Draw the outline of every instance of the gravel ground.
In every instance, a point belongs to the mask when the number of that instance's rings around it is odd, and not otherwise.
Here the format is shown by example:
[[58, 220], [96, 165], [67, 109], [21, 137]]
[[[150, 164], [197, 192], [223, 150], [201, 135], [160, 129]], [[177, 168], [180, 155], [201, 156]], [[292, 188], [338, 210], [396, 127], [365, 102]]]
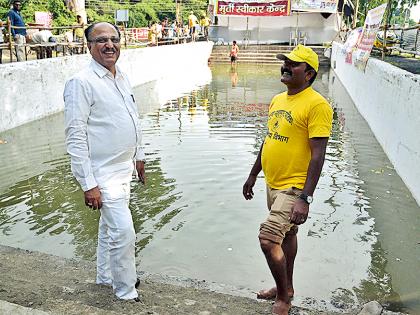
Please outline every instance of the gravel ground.
[[[244, 315], [271, 314], [271, 302], [263, 302], [248, 298], [214, 292], [205, 288], [204, 282], [190, 280], [189, 284], [176, 285], [162, 282], [155, 280], [165, 278], [159, 275], [143, 275], [139, 290], [142, 302], [123, 301], [115, 299], [110, 287], [96, 285], [94, 281], [95, 277], [95, 266], [93, 262], [65, 258], [3, 246], [0, 246], [0, 299], [12, 303], [53, 314], [79, 315], [90, 314], [161, 314], [197, 314], [201, 315], [220, 314]], [[289, 314], [304, 314], [308, 315], [325, 314], [337, 314], [293, 307]], [[351, 314], [357, 314], [359, 310], [354, 310]], [[392, 314], [386, 312], [382, 314]]]

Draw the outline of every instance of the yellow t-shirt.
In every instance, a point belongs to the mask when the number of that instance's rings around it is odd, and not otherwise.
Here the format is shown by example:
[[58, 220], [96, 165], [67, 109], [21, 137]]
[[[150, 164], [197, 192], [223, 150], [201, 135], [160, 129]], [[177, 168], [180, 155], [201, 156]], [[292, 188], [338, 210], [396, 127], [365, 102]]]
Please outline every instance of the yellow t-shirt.
[[84, 36], [84, 30], [83, 25], [79, 24], [74, 24], [74, 26], [81, 26], [81, 28], [78, 28], [74, 29], [74, 36], [78, 37], [79, 38], [83, 38]]
[[262, 166], [268, 186], [275, 189], [286, 189], [292, 187], [303, 189], [306, 180], [308, 167], [311, 157], [311, 152], [308, 139], [316, 137], [329, 137], [331, 132], [333, 111], [331, 107], [324, 97], [310, 87], [295, 95], [289, 95], [285, 92], [278, 95], [273, 98], [269, 108], [268, 127], [268, 133], [265, 139], [262, 152]]

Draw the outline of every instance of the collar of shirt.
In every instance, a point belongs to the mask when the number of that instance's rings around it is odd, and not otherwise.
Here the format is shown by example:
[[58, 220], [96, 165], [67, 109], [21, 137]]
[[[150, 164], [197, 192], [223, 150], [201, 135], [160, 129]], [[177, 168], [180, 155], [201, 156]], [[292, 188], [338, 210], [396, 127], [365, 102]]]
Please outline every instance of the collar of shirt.
[[[106, 68], [97, 62], [96, 60], [92, 59], [90, 66], [95, 73], [101, 78], [106, 77], [104, 76], [108, 75], [113, 78], [114, 78], [111, 72]], [[116, 72], [115, 79], [119, 78], [122, 74], [120, 69], [116, 64]]]

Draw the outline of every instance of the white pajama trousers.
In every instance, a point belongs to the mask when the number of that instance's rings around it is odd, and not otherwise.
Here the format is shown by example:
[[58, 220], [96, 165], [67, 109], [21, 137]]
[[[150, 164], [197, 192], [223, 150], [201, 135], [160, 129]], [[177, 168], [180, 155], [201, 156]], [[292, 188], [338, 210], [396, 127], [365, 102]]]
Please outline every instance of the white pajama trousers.
[[16, 49], [16, 53], [17, 61], [25, 61], [25, 51], [24, 44], [26, 44], [26, 40], [25, 36], [18, 34], [16, 34], [15, 37]]
[[131, 213], [129, 209], [130, 183], [124, 184], [116, 184], [105, 188], [101, 188], [101, 196], [103, 204], [101, 210], [101, 214], [99, 222], [97, 254], [97, 275], [96, 284], [112, 285], [115, 295], [121, 299], [135, 299], [138, 295], [135, 285], [137, 279], [135, 261], [135, 240], [136, 238]]

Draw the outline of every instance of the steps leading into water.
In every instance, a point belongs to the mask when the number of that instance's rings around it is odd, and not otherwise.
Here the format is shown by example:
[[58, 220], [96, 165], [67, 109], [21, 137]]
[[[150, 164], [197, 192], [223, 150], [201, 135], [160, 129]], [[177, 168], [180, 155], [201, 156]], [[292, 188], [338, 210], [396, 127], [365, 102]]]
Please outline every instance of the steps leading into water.
[[[281, 61], [276, 58], [277, 54], [290, 52], [294, 48], [293, 46], [277, 45], [249, 45], [245, 46], [239, 46], [238, 63], [268, 64], [281, 64]], [[215, 45], [212, 50], [211, 59], [211, 63], [230, 63], [229, 50], [230, 52], [230, 46], [224, 45]], [[330, 67], [330, 59], [324, 56], [324, 47], [320, 46], [309, 46], [319, 55], [320, 65], [322, 67]]]

